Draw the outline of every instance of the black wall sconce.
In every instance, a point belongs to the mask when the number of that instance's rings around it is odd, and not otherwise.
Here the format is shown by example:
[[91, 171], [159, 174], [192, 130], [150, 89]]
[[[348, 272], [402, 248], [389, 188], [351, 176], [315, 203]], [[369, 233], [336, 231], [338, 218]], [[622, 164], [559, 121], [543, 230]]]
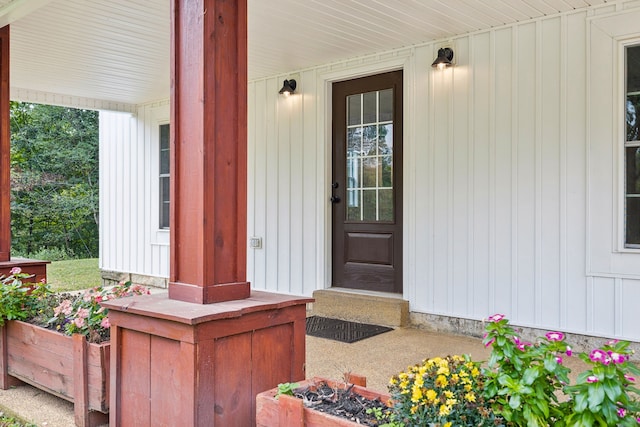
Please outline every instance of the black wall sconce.
[[438, 51], [438, 55], [432, 64], [432, 67], [436, 68], [441, 69], [452, 66], [453, 64], [452, 62], [454, 54], [453, 50], [447, 47], [445, 48], [440, 48]]
[[296, 80], [292, 79], [288, 80], [284, 80], [283, 87], [280, 89], [279, 94], [284, 94], [282, 95], [288, 96], [294, 93], [297, 85]]

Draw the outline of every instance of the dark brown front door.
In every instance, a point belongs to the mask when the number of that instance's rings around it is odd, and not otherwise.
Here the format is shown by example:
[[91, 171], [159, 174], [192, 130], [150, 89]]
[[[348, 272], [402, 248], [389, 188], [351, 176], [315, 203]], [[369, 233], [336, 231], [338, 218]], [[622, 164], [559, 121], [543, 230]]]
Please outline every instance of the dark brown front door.
[[402, 77], [402, 71], [392, 72], [333, 84], [333, 174], [331, 199], [333, 203], [332, 266], [332, 286], [341, 287], [398, 293], [402, 292]]

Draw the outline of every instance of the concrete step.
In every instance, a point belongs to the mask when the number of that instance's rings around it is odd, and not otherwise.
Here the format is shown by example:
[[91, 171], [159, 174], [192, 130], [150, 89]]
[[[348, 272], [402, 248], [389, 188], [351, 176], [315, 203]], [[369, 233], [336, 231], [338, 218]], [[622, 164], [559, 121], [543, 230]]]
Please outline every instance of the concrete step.
[[330, 288], [313, 292], [314, 303], [312, 309], [314, 315], [371, 324], [390, 326], [407, 326], [409, 319], [409, 303], [397, 294], [336, 288]]

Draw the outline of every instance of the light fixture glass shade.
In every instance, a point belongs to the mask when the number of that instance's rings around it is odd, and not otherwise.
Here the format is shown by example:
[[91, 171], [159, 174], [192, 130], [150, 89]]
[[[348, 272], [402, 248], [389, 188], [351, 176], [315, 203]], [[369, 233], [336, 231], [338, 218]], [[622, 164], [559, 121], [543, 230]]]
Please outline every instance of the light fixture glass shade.
[[284, 86], [280, 89], [279, 94], [283, 94], [287, 96], [294, 93], [297, 85], [296, 80], [292, 79], [288, 80], [284, 80], [283, 85]]
[[453, 50], [450, 48], [440, 48], [438, 51], [438, 55], [432, 64], [432, 67], [441, 69], [446, 67], [453, 66], [452, 62], [454, 54]]

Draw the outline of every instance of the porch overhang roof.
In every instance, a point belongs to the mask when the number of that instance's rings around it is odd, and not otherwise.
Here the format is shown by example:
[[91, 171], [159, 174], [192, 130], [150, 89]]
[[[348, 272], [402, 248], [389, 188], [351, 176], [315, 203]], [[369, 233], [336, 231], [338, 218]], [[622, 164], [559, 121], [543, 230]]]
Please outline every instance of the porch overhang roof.
[[[0, 0], [0, 27], [11, 23], [11, 83], [13, 99], [103, 109], [130, 110], [137, 104], [169, 98], [170, 0]], [[288, 72], [413, 45], [439, 40], [445, 41], [455, 36], [605, 3], [616, 4], [618, 0], [370, 0], [248, 0], [249, 40], [249, 80], [275, 76], [287, 76]]]

